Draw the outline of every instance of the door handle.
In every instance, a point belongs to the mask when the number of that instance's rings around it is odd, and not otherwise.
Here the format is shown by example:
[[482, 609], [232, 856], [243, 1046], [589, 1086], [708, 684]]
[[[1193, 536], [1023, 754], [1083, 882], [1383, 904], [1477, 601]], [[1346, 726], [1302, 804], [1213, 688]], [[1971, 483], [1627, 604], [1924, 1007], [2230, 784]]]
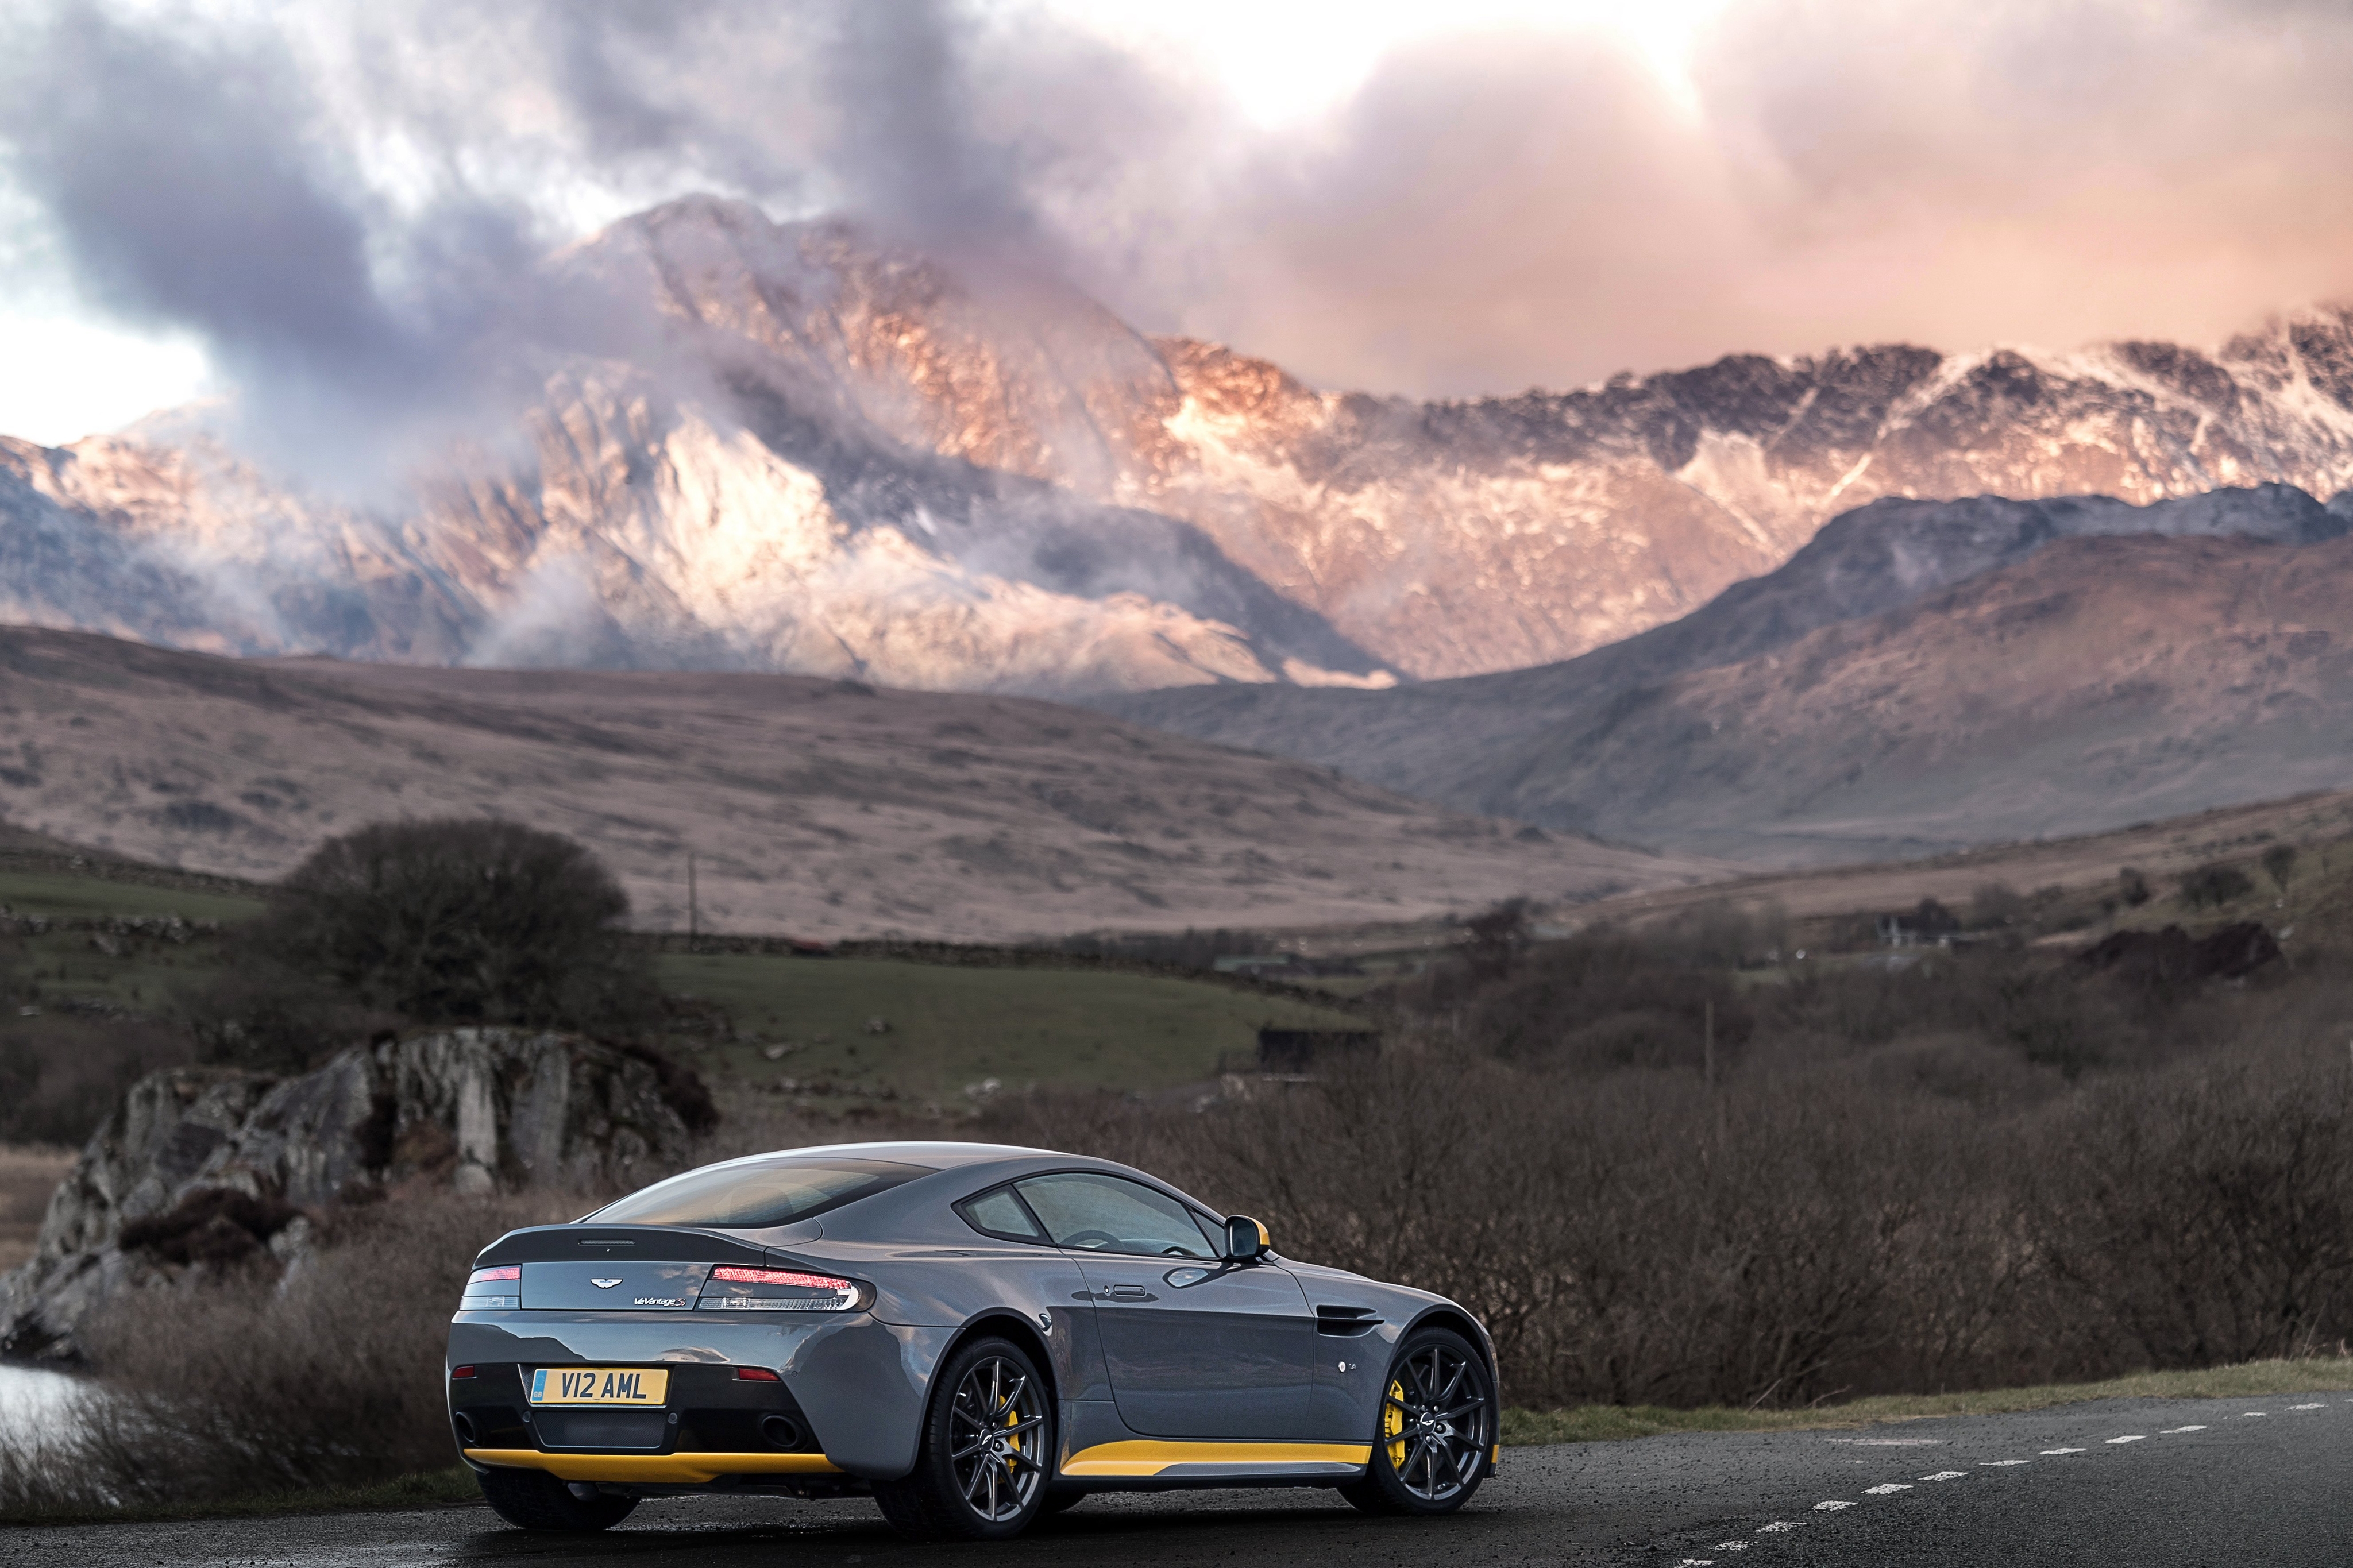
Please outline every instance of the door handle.
[[1101, 1299], [1118, 1301], [1141, 1302], [1157, 1300], [1156, 1295], [1142, 1286], [1132, 1284], [1119, 1284], [1112, 1287], [1103, 1292]]

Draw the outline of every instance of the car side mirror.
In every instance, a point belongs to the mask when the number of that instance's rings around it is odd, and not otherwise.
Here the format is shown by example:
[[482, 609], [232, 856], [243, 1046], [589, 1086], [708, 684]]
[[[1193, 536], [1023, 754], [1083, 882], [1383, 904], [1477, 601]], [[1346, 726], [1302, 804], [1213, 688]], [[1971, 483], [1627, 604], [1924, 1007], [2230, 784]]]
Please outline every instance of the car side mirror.
[[1248, 1262], [1256, 1260], [1271, 1249], [1271, 1235], [1263, 1223], [1247, 1216], [1236, 1215], [1226, 1220], [1225, 1259], [1233, 1262]]

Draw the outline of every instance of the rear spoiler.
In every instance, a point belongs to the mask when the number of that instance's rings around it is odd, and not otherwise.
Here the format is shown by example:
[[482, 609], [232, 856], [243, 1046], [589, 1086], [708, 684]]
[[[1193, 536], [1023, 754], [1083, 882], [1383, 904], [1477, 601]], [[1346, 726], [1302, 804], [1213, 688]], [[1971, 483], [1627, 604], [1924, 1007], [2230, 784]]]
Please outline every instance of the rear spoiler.
[[526, 1227], [508, 1233], [481, 1251], [475, 1260], [475, 1267], [542, 1262], [585, 1262], [601, 1259], [717, 1263], [761, 1267], [769, 1265], [772, 1255], [761, 1246], [716, 1232], [683, 1226], [565, 1224]]

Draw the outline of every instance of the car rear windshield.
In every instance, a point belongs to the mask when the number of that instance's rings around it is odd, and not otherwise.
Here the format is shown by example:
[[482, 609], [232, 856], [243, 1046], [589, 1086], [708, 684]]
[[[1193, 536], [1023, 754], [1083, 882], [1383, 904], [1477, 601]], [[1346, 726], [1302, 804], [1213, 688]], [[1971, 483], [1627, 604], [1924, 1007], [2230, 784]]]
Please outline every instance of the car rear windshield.
[[830, 1157], [755, 1163], [734, 1162], [685, 1173], [639, 1191], [586, 1216], [586, 1221], [760, 1229], [812, 1218], [930, 1173], [926, 1168], [896, 1163]]

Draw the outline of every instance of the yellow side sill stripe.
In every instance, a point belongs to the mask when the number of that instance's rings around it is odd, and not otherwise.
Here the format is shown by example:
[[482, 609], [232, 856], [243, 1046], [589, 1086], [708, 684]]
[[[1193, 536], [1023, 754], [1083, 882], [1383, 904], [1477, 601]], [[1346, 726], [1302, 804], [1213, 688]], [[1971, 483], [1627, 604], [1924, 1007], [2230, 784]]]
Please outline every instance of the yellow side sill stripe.
[[1073, 1454], [1060, 1466], [1060, 1474], [1068, 1477], [1150, 1477], [1176, 1465], [1241, 1466], [1312, 1463], [1365, 1466], [1370, 1461], [1369, 1445], [1270, 1442], [1174, 1442], [1130, 1440], [1095, 1446]]
[[465, 1448], [466, 1458], [489, 1466], [543, 1470], [565, 1481], [628, 1483], [707, 1484], [727, 1475], [839, 1473], [839, 1468], [821, 1454], [696, 1452], [658, 1456], [641, 1455], [562, 1454], [520, 1449]]

